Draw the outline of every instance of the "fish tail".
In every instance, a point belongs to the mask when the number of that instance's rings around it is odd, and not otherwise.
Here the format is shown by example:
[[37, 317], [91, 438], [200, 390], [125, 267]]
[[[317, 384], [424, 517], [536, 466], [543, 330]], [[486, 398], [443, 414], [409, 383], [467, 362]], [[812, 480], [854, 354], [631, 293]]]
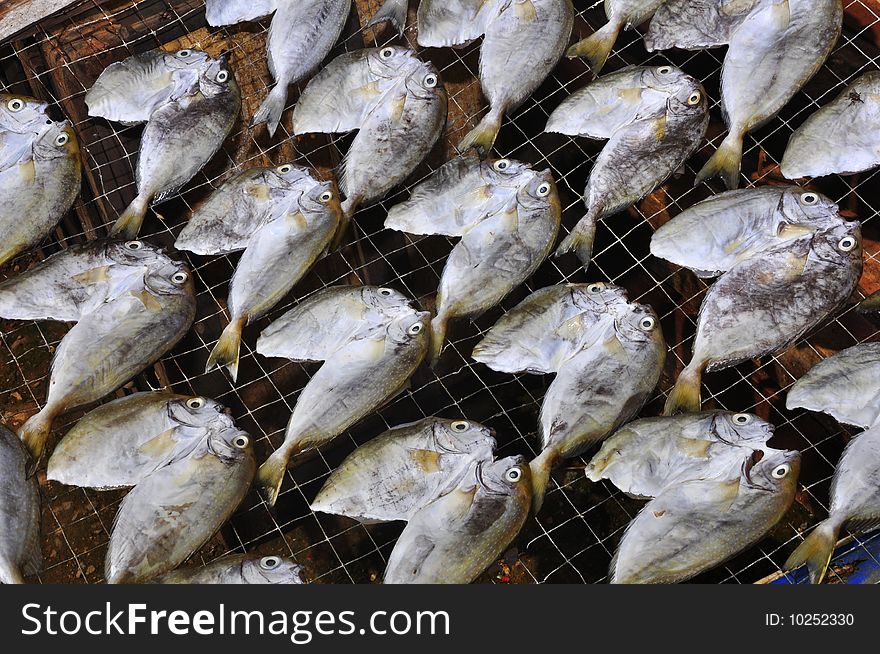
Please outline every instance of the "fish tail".
[[695, 186], [706, 180], [716, 176], [720, 176], [728, 189], [738, 188], [743, 146], [743, 135], [735, 131], [730, 131], [714, 154], [697, 174], [695, 180]]
[[397, 31], [399, 35], [403, 34], [405, 30], [408, 7], [408, 0], [386, 0], [366, 26], [365, 29], [378, 25], [384, 22], [390, 23]]
[[260, 466], [256, 477], [258, 486], [269, 506], [274, 506], [278, 498], [283, 481], [285, 473], [288, 467], [290, 455], [288, 451], [284, 448], [274, 451], [267, 460]]
[[31, 456], [27, 472], [29, 477], [33, 474], [42, 456], [51, 431], [52, 423], [55, 417], [55, 412], [47, 410], [48, 405], [39, 412], [30, 418], [19, 428], [18, 435]]
[[877, 291], [862, 301], [857, 307], [857, 311], [864, 314], [868, 313], [872, 313], [880, 311], [880, 291]]
[[268, 134], [273, 137], [280, 123], [282, 114], [284, 110], [287, 100], [287, 85], [282, 81], [275, 85], [256, 112], [250, 124], [251, 128], [266, 122]]
[[795, 550], [786, 561], [782, 568], [787, 571], [792, 570], [803, 564], [807, 565], [811, 583], [819, 585], [824, 577], [835, 547], [841, 525], [838, 521], [828, 519], [819, 524]]
[[458, 150], [463, 153], [470, 149], [475, 149], [483, 157], [487, 156], [491, 151], [501, 127], [501, 123], [503, 119], [504, 113], [502, 108], [492, 107], [476, 127], [467, 134], [458, 146]]
[[7, 585], [21, 585], [25, 584], [25, 579], [20, 568], [16, 565], [11, 563], [4, 566], [0, 566], [0, 583]]
[[536, 515], [542, 507], [552, 470], [558, 458], [554, 450], [550, 449], [545, 449], [534, 459], [530, 463], [532, 486], [532, 514]]
[[693, 360], [682, 372], [679, 376], [665, 403], [663, 415], [669, 416], [678, 413], [686, 413], [699, 412], [701, 403], [700, 394], [702, 366]]
[[596, 218], [592, 213], [583, 217], [558, 247], [555, 253], [556, 258], [562, 256], [571, 252], [575, 252], [582, 263], [584, 269], [588, 268], [591, 260], [593, 246], [596, 230]]
[[150, 198], [142, 195], [138, 195], [118, 219], [110, 230], [110, 236], [130, 240], [136, 238], [139, 232], [149, 207]]
[[445, 343], [445, 339], [449, 320], [446, 316], [439, 314], [431, 321], [431, 334], [429, 350], [429, 364], [431, 368], [435, 367], [439, 360]]
[[594, 75], [599, 74], [612, 50], [622, 26], [615, 22], [608, 22], [604, 26], [588, 37], [571, 46], [566, 53], [567, 58], [585, 57]]
[[237, 377], [242, 331], [247, 322], [247, 317], [233, 319], [225, 328], [209, 356], [206, 366], [206, 372], [212, 371], [216, 367], [225, 366], [234, 382], [237, 381]]

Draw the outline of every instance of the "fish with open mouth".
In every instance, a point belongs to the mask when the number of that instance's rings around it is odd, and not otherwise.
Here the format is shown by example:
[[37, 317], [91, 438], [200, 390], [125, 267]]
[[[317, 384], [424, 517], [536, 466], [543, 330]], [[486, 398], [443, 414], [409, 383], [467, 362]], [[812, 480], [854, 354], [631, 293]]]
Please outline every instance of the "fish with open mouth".
[[627, 528], [610, 566], [609, 577], [611, 583], [620, 584], [677, 583], [691, 578], [724, 562], [763, 538], [787, 512], [795, 496], [800, 468], [800, 454], [795, 451], [776, 451], [768, 455], [748, 459], [741, 465], [741, 473], [732, 479], [691, 480], [671, 485], [646, 504]]
[[785, 349], [823, 322], [848, 300], [857, 285], [863, 266], [860, 223], [846, 222], [783, 243], [763, 251], [761, 255], [740, 261], [717, 280], [709, 289], [701, 305], [691, 360], [681, 373], [667, 399], [664, 412], [667, 416], [680, 411], [699, 411], [702, 371], [721, 370], [748, 360]]
[[30, 462], [28, 453], [15, 433], [0, 424], [0, 584], [22, 584], [25, 576], [36, 574], [42, 569], [42, 553], [40, 543], [41, 521], [39, 484], [36, 475], [27, 475]]
[[575, 251], [585, 268], [589, 265], [598, 220], [624, 210], [652, 192], [682, 166], [696, 150], [705, 133], [709, 119], [706, 93], [698, 81], [671, 65], [630, 67], [599, 78], [564, 100], [550, 116], [545, 131], [608, 141], [596, 159], [583, 194], [587, 212], [556, 250], [556, 257]]
[[177, 240], [176, 248], [204, 254], [223, 254], [244, 249], [231, 280], [227, 304], [231, 319], [208, 357], [206, 372], [225, 365], [234, 382], [237, 378], [242, 332], [245, 326], [263, 316], [289, 292], [327, 250], [341, 223], [342, 213], [335, 182], [318, 180], [310, 169], [284, 163], [276, 168], [260, 168], [244, 171], [222, 186], [195, 214]]
[[475, 463], [454, 489], [430, 503], [412, 516], [399, 538], [389, 558], [384, 577], [384, 584], [466, 584], [471, 582], [489, 566], [519, 532], [528, 516], [531, 503], [531, 484], [529, 467], [523, 457], [515, 456], [489, 463]]
[[331, 474], [310, 506], [313, 511], [343, 515], [364, 522], [408, 520], [420, 509], [456, 486], [464, 473], [475, 463], [492, 461], [496, 442], [490, 429], [471, 421], [431, 417], [393, 428], [361, 446], [345, 459]]
[[247, 555], [230, 555], [221, 558], [205, 566], [193, 567], [175, 570], [157, 579], [155, 583], [166, 584], [220, 584], [224, 585], [259, 584], [303, 584], [303, 568], [290, 558], [271, 555], [258, 558]]

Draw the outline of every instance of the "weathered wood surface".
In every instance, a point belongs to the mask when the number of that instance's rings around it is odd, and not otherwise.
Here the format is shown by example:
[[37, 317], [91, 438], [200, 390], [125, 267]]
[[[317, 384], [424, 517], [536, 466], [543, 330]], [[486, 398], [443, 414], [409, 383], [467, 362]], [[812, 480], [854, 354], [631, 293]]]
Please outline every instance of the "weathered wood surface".
[[3, 0], [0, 4], [0, 42], [25, 30], [46, 17], [54, 14], [83, 0]]

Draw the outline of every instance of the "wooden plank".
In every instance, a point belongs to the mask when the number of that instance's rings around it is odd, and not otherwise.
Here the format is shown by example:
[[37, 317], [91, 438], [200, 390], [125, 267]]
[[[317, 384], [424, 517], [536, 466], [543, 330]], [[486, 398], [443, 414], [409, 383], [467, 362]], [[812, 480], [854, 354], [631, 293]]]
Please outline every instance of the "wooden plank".
[[82, 0], [4, 0], [0, 5], [0, 42], [24, 30], [45, 18], [81, 1]]

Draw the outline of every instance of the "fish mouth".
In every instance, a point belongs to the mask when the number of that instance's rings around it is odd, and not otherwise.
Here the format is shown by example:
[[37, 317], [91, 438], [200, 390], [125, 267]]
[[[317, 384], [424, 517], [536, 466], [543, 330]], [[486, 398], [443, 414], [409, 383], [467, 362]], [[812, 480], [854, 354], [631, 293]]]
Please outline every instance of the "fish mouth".
[[773, 491], [773, 489], [754, 482], [751, 477], [751, 472], [756, 464], [763, 459], [764, 455], [763, 450], [752, 450], [751, 454], [748, 455], [743, 463], [742, 470], [743, 475], [749, 488], [771, 492]]

